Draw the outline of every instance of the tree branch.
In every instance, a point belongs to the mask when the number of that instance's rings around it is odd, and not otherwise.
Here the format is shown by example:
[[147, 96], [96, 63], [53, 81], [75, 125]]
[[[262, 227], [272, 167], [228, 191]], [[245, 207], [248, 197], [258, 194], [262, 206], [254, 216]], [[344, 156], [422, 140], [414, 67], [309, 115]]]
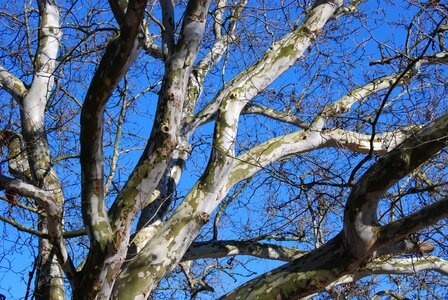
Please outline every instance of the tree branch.
[[214, 14], [214, 23], [215, 40], [213, 45], [209, 51], [194, 68], [189, 78], [188, 85], [188, 100], [185, 104], [183, 113], [184, 117], [192, 118], [196, 104], [202, 93], [204, 86], [203, 86], [206, 76], [215, 65], [221, 60], [224, 53], [228, 50], [229, 46], [233, 41], [233, 35], [236, 28], [237, 21], [239, 20], [243, 10], [247, 4], [248, 0], [243, 0], [232, 9], [230, 17], [230, 23], [224, 34], [222, 34], [222, 19], [227, 1], [223, 0], [218, 1], [216, 10]]
[[58, 210], [55, 204], [52, 200], [53, 195], [51, 191], [46, 191], [39, 188], [31, 184], [26, 183], [22, 181], [5, 176], [0, 174], [0, 189], [15, 193], [21, 196], [35, 199], [38, 202], [40, 206], [44, 208], [47, 213], [54, 216], [58, 214]]
[[160, 3], [162, 11], [162, 22], [163, 26], [162, 31], [162, 53], [165, 58], [168, 58], [171, 54], [173, 50], [175, 43], [175, 22], [174, 9], [173, 4], [171, 0], [160, 0]]
[[191, 72], [192, 68], [205, 27], [207, 12], [210, 1], [203, 2], [192, 0], [187, 7], [179, 41], [174, 49], [167, 66], [159, 97], [157, 112], [151, 134], [144, 152], [122, 191], [121, 195], [117, 198], [110, 210], [110, 214], [116, 228], [120, 228], [119, 232], [128, 227], [140, 210], [147, 205], [152, 193], [156, 188], [168, 165], [170, 157], [178, 144], [178, 137], [181, 118], [181, 114], [187, 88], [186, 81]]
[[224, 240], [216, 241], [194, 242], [187, 251], [182, 259], [184, 261], [211, 258], [220, 258], [228, 256], [243, 255], [248, 255], [261, 258], [284, 261], [291, 261], [305, 254], [306, 252], [291, 248], [284, 247], [273, 244], [267, 244], [258, 242], [250, 241]]
[[[342, 1], [317, 1], [314, 7], [308, 14], [302, 24], [293, 31], [274, 43], [270, 49], [253, 65], [239, 74], [225, 85], [212, 102], [209, 104], [197, 114], [186, 130], [186, 132], [190, 132], [199, 126], [216, 117], [219, 107], [221, 111], [230, 110], [233, 114], [235, 109], [240, 112], [249, 101], [268, 86], [284, 72], [292, 66], [301, 58], [303, 54], [316, 39], [322, 29], [336, 10], [342, 3]], [[234, 109], [227, 108], [227, 104], [222, 104], [225, 100], [238, 106]]]
[[325, 290], [326, 286], [340, 277], [352, 271], [355, 261], [353, 257], [342, 248], [342, 236], [340, 234], [331, 240], [317, 249], [306, 254], [293, 261], [259, 276], [220, 298], [221, 299], [296, 299], [307, 296], [311, 294]]
[[[334, 147], [346, 149], [358, 153], [370, 153], [371, 149], [371, 142], [370, 144], [371, 135], [358, 133], [339, 129], [331, 129], [322, 131], [322, 137], [326, 146], [329, 147]], [[373, 154], [384, 154], [391, 151], [408, 137], [417, 129], [422, 126], [407, 126], [388, 132], [376, 135], [373, 145]]]
[[398, 240], [406, 236], [436, 223], [440, 220], [448, 217], [448, 199], [444, 199], [435, 203], [428, 205], [414, 213], [413, 213], [398, 220], [387, 224], [380, 227], [378, 230], [374, 249]]
[[14, 220], [9, 218], [3, 217], [5, 216], [0, 216], [0, 220], [4, 222], [9, 224], [14, 227], [18, 230], [24, 232], [43, 238], [48, 238], [48, 235], [42, 232], [26, 226], [24, 226], [20, 224]]
[[[400, 75], [394, 75], [388, 76], [375, 80], [355, 89], [342, 97], [338, 100], [331, 104], [323, 108], [321, 112], [316, 116], [311, 125], [313, 130], [321, 130], [325, 125], [329, 118], [337, 117], [347, 112], [351, 109], [352, 105], [365, 99], [372, 95], [384, 90], [390, 89], [400, 77]], [[402, 81], [397, 84], [403, 84], [403, 81]]]
[[25, 144], [22, 136], [18, 133], [14, 131], [10, 130], [0, 130], [0, 147], [6, 146], [8, 150], [7, 158], [8, 162], [8, 169], [10, 174], [19, 179], [29, 181], [32, 179], [31, 169], [30, 168], [26, 153]]
[[391, 186], [434, 155], [443, 148], [448, 140], [447, 130], [448, 122], [448, 113], [427, 125], [420, 130], [382, 158], [367, 171], [356, 184], [351, 193], [347, 201], [344, 216], [344, 232], [346, 239], [345, 243], [355, 257], [362, 258], [369, 254], [378, 237], [377, 232], [378, 221], [377, 220], [377, 205], [380, 198]]
[[[111, 226], [105, 205], [104, 184], [104, 166], [103, 143], [104, 111], [106, 104], [119, 82], [136, 58], [141, 48], [140, 30], [147, 2], [146, 0], [135, 0], [129, 2], [118, 36], [110, 40], [105, 52], [89, 86], [81, 113], [81, 132], [80, 136], [81, 146], [80, 163], [81, 161], [82, 214], [91, 245], [88, 257], [82, 271], [86, 278], [83, 282], [84, 287], [78, 290], [84, 290], [86, 297], [96, 298], [99, 286], [108, 291], [110, 282], [99, 273], [107, 274], [104, 269], [117, 272], [114, 264], [121, 264], [121, 262], [107, 262], [107, 257], [114, 255], [120, 250], [120, 243], [115, 243], [113, 238], [114, 232]], [[101, 282], [108, 282], [102, 286]]]
[[310, 124], [298, 117], [290, 113], [281, 112], [265, 106], [253, 104], [249, 104], [243, 109], [242, 114], [256, 114], [260, 115], [279, 121], [291, 124], [303, 129], [308, 128]]
[[0, 67], [0, 87], [7, 91], [18, 103], [21, 103], [28, 91], [25, 85], [22, 81], [6, 70], [1, 66]]
[[337, 285], [355, 282], [363, 278], [374, 275], [387, 274], [395, 274], [410, 275], [425, 271], [434, 271], [446, 276], [448, 276], [448, 262], [435, 256], [426, 256], [422, 257], [400, 258], [377, 259], [368, 263], [353, 274], [343, 276], [328, 286], [332, 287]]
[[[104, 195], [103, 144], [104, 109], [107, 102], [124, 74], [134, 60], [138, 52], [139, 42], [137, 37], [144, 14], [146, 0], [139, 1], [131, 1], [127, 10], [124, 22], [119, 36], [111, 40], [107, 46], [106, 51], [92, 80], [81, 112], [81, 162], [83, 218], [92, 243], [101, 249], [105, 249], [107, 242], [111, 240], [112, 234], [104, 202]], [[101, 235], [97, 234], [102, 231]]]

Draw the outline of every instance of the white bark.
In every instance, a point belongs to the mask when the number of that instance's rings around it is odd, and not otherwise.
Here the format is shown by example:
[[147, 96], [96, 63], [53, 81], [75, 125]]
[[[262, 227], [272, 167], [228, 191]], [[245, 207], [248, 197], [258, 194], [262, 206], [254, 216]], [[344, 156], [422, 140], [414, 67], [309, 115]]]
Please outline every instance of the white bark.
[[385, 260], [377, 259], [370, 262], [353, 274], [343, 276], [328, 286], [327, 288], [333, 287], [341, 284], [345, 284], [358, 281], [363, 278], [374, 275], [389, 274], [393, 275], [394, 274], [411, 275], [425, 271], [432, 271], [437, 272], [448, 277], [448, 262], [445, 260], [435, 256], [425, 256], [423, 257], [399, 258], [390, 258]]
[[[363, 100], [372, 95], [376, 94], [381, 91], [391, 88], [399, 78], [399, 75], [393, 75], [385, 77], [373, 81], [353, 90], [352, 91], [335, 102], [324, 108], [321, 113], [316, 116], [311, 125], [312, 129], [319, 131], [323, 129], [328, 119], [333, 117], [337, 117], [349, 111], [354, 104]], [[402, 84], [403, 82], [398, 83]]]
[[340, 129], [331, 129], [322, 132], [322, 139], [324, 140], [327, 147], [336, 147], [349, 150], [354, 152], [367, 154], [371, 151], [375, 154], [384, 154], [391, 151], [401, 143], [420, 127], [418, 126], [410, 126], [408, 127], [400, 128], [396, 130], [375, 135], [375, 138], [372, 144], [370, 143], [371, 135], [361, 134], [355, 132], [347, 131]]
[[213, 101], [197, 114], [195, 118], [188, 127], [187, 131], [192, 131], [200, 125], [215, 117], [219, 107], [224, 110], [227, 106], [221, 104], [225, 99], [230, 98], [234, 100], [231, 102], [238, 102], [237, 111], [241, 112], [244, 106], [255, 96], [269, 85], [284, 72], [294, 65], [297, 61], [314, 41], [321, 30], [339, 6], [342, 5], [342, 1], [318, 1], [313, 9], [309, 13], [303, 23], [292, 32], [275, 43], [271, 47], [260, 60], [246, 70], [241, 73], [228, 83], [218, 94]]
[[[213, 151], [206, 171], [202, 178], [193, 188], [173, 215], [147, 244], [121, 272], [114, 288], [113, 298], [128, 297], [146, 297], [156, 284], [178, 264], [194, 238], [204, 223], [208, 221], [208, 217], [224, 197], [227, 191], [223, 189], [228, 183], [233, 164], [234, 141], [236, 136], [238, 117], [247, 102], [296, 62], [310, 45], [330, 17], [341, 3], [336, 4], [331, 1], [317, 4], [299, 28], [274, 45], [261, 60], [248, 70], [238, 76], [226, 87], [221, 91], [217, 98], [222, 100], [213, 103], [220, 103], [214, 136]], [[132, 278], [133, 285], [128, 285], [129, 278]], [[150, 261], [150, 265], [145, 265]]]
[[256, 114], [260, 115], [276, 120], [294, 125], [300, 128], [305, 129], [309, 127], [309, 123], [296, 116], [291, 113], [284, 112], [280, 112], [268, 107], [262, 106], [260, 105], [248, 104], [241, 113], [244, 114]]
[[0, 67], [0, 87], [4, 89], [8, 92], [14, 97], [16, 101], [21, 102], [25, 96], [27, 92], [27, 89], [24, 83], [19, 79], [5, 69], [1, 66]]
[[53, 195], [51, 191], [46, 191], [39, 188], [34, 185], [12, 178], [2, 175], [0, 175], [0, 185], [1, 189], [4, 189], [9, 191], [13, 191], [19, 195], [32, 198], [37, 200], [40, 206], [41, 206], [48, 212], [53, 216], [58, 214], [57, 208], [55, 204], [52, 200]]
[[185, 261], [210, 258], [217, 258], [240, 255], [248, 255], [261, 258], [285, 261], [291, 261], [305, 254], [305, 252], [297, 249], [284, 247], [272, 244], [269, 244], [251, 241], [231, 241], [222, 240], [218, 241], [196, 242], [192, 244], [181, 260]]

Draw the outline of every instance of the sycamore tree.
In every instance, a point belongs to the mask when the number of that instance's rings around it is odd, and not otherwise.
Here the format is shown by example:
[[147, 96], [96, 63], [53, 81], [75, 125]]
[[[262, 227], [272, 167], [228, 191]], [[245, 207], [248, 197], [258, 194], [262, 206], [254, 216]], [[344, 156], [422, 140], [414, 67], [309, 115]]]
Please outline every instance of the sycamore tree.
[[[448, 131], [447, 97], [447, 53], [448, 5], [440, 1], [351, 1], [145, 0], [51, 0], [21, 1], [13, 0], [0, 3], [0, 91], [2, 112], [0, 116], [0, 203], [3, 241], [0, 260], [2, 281], [22, 271], [24, 299], [145, 299], [149, 298], [296, 299], [304, 297], [378, 299], [382, 297], [437, 299], [447, 297], [448, 274], [446, 218], [448, 214], [446, 175]], [[29, 264], [15, 266], [21, 258]], [[0, 292], [9, 295], [3, 282]]]

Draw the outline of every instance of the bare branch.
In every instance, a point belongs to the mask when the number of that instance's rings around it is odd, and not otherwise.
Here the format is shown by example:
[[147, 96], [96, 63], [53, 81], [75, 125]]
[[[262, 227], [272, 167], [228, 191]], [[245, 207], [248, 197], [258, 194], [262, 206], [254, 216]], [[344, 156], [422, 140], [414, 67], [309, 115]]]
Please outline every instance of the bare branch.
[[[357, 133], [340, 129], [330, 129], [322, 131], [322, 137], [327, 147], [336, 147], [345, 149], [359, 153], [369, 153], [371, 150], [371, 142], [370, 144], [371, 135]], [[414, 125], [406, 127], [376, 135], [373, 145], [373, 153], [378, 154], [384, 154], [390, 151], [401, 143], [421, 126]]]
[[11, 94], [15, 100], [19, 103], [22, 101], [28, 91], [25, 85], [22, 81], [6, 70], [1, 66], [0, 67], [0, 87], [7, 91], [7, 92]]
[[29, 181], [32, 179], [31, 170], [26, 155], [27, 153], [25, 148], [25, 144], [22, 136], [18, 133], [14, 131], [8, 130], [0, 130], [0, 148], [5, 146], [8, 150], [8, 154], [7, 156], [9, 173], [15, 177], [24, 180]]
[[306, 122], [300, 118], [290, 113], [280, 112], [268, 107], [261, 105], [249, 104], [243, 109], [242, 114], [256, 114], [260, 115], [276, 120], [294, 125], [300, 128], [304, 129], [308, 128], [310, 124]]
[[162, 22], [163, 26], [162, 31], [162, 51], [164, 58], [168, 58], [172, 52], [175, 42], [174, 40], [175, 36], [175, 22], [174, 9], [173, 4], [171, 0], [161, 0], [160, 2], [162, 10]]
[[[421, 129], [414, 135], [405, 140], [402, 144], [385, 156], [370, 168], [361, 178], [353, 189], [347, 201], [344, 216], [344, 231], [347, 247], [355, 257], [362, 258], [369, 254], [378, 236], [376, 235], [378, 223], [377, 218], [377, 203], [386, 190], [421, 164], [430, 158], [445, 146], [448, 137], [447, 133], [448, 119], [448, 114], [437, 119]], [[396, 236], [397, 240], [403, 236]]]
[[183, 113], [184, 117], [191, 118], [194, 112], [195, 106], [202, 93], [204, 86], [203, 86], [206, 76], [210, 71], [222, 58], [225, 52], [228, 50], [229, 46], [233, 41], [233, 35], [236, 28], [237, 21], [239, 20], [243, 10], [247, 4], [248, 0], [242, 0], [231, 12], [229, 27], [225, 30], [226, 34], [222, 34], [222, 19], [225, 5], [227, 1], [222, 0], [217, 3], [217, 7], [214, 16], [215, 25], [214, 23], [215, 40], [213, 45], [209, 51], [194, 68], [189, 78], [188, 87], [188, 93], [189, 99], [185, 104], [185, 108]]
[[52, 191], [46, 191], [39, 188], [31, 184], [26, 183], [19, 180], [15, 179], [2, 175], [0, 175], [0, 188], [17, 194], [25, 197], [29, 197], [37, 200], [40, 206], [42, 206], [48, 214], [53, 216], [58, 215], [59, 211], [54, 202], [52, 202]]
[[349, 111], [352, 105], [365, 99], [370, 96], [375, 94], [381, 91], [389, 89], [394, 85], [403, 84], [403, 80], [396, 84], [396, 82], [400, 77], [400, 75], [393, 75], [385, 77], [375, 80], [355, 89], [335, 102], [327, 106], [316, 116], [311, 125], [313, 130], [321, 130], [325, 125], [328, 119], [332, 117], [336, 117], [341, 115]]
[[[103, 114], [105, 105], [115, 89], [119, 81], [132, 63], [138, 54], [139, 42], [137, 37], [144, 14], [144, 10], [146, 6], [146, 1], [133, 1], [129, 3], [119, 37], [112, 39], [109, 44], [97, 70], [92, 80], [84, 102], [81, 114], [81, 152], [83, 215], [92, 244], [100, 244], [99, 248], [105, 249], [107, 241], [112, 238], [112, 230], [109, 223], [104, 202], [104, 189], [103, 182], [104, 178], [103, 161], [103, 134], [104, 118]], [[102, 235], [96, 234], [101, 231]], [[111, 60], [115, 64], [110, 64]]]
[[40, 237], [44, 238], [48, 238], [48, 235], [42, 232], [26, 226], [24, 226], [12, 219], [4, 217], [5, 216], [0, 216], [0, 220], [4, 222], [9, 224], [14, 227], [18, 230], [24, 232]]
[[374, 247], [376, 248], [386, 244], [388, 244], [412, 233], [435, 224], [440, 220], [448, 217], [448, 199], [444, 199], [432, 204], [426, 206], [420, 210], [391, 223], [381, 226], [378, 231]]
[[329, 286], [333, 286], [355, 282], [363, 278], [374, 275], [385, 274], [395, 274], [412, 275], [424, 271], [432, 271], [437, 272], [448, 277], [448, 262], [445, 260], [435, 256], [425, 256], [423, 257], [398, 258], [376, 259], [368, 263], [353, 274], [347, 275], [340, 278]]
[[[81, 161], [82, 209], [83, 218], [91, 244], [90, 251], [82, 271], [88, 279], [83, 282], [84, 288], [92, 294], [83, 295], [94, 299], [99, 291], [91, 286], [101, 286], [101, 282], [106, 282], [105, 278], [97, 275], [104, 272], [103, 268], [108, 269], [113, 273], [118, 271], [114, 264], [121, 265], [121, 262], [107, 262], [103, 259], [99, 260], [98, 257], [109, 257], [116, 254], [120, 249], [120, 243], [116, 243], [113, 239], [114, 232], [110, 223], [105, 204], [104, 183], [103, 129], [104, 125], [104, 110], [107, 102], [125, 73], [136, 58], [141, 48], [140, 27], [144, 16], [147, 0], [136, 0], [129, 2], [120, 30], [120, 35], [110, 40], [98, 68], [95, 73], [88, 89], [81, 113], [81, 133], [80, 138], [81, 144], [80, 163]], [[108, 291], [105, 295], [111, 291], [110, 286], [113, 282], [108, 281], [101, 287]]]
[[123, 230], [127, 228], [141, 209], [147, 205], [147, 201], [156, 188], [168, 165], [169, 159], [179, 142], [178, 137], [181, 119], [181, 113], [187, 88], [186, 79], [190, 75], [204, 31], [209, 1], [202, 5], [192, 0], [187, 7], [187, 11], [185, 16], [180, 39], [170, 59], [159, 96], [158, 107], [164, 107], [157, 111], [156, 120], [146, 147], [137, 165], [128, 180], [120, 196], [114, 203], [110, 211], [114, 226]]
[[[296, 63], [297, 61], [315, 40], [322, 29], [336, 10], [342, 4], [338, 1], [318, 1], [301, 25], [278, 41], [274, 43], [270, 49], [253, 65], [238, 75], [224, 86], [212, 102], [199, 112], [188, 128], [187, 132], [193, 131], [196, 127], [207, 122], [211, 119], [215, 118], [219, 107], [222, 111], [239, 112], [232, 119], [238, 118], [239, 114], [246, 104], [262, 90], [263, 90], [283, 73]], [[235, 108], [225, 107], [229, 104], [222, 104], [225, 100], [235, 106]]]
[[336, 11], [334, 18], [336, 19], [348, 14], [353, 14], [357, 12], [358, 12], [358, 6], [364, 2], [366, 2], [366, 0], [352, 0], [349, 5], [342, 7]]
[[285, 261], [291, 261], [303, 255], [305, 252], [293, 248], [289, 248], [276, 245], [250, 241], [221, 240], [219, 241], [195, 242], [190, 247], [185, 254], [182, 260], [184, 261], [209, 258], [219, 258], [228, 256], [243, 255], [249, 255], [251, 256], [269, 259]]

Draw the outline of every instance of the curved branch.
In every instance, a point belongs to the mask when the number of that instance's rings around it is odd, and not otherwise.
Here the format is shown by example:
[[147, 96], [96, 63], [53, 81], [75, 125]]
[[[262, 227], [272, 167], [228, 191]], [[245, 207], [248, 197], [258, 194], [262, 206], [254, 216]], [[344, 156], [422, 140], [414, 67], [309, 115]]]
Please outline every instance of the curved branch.
[[344, 16], [348, 14], [353, 14], [357, 12], [358, 12], [358, 6], [362, 3], [366, 1], [367, 0], [353, 0], [349, 5], [342, 7], [336, 11], [334, 18], [336, 19], [340, 17]]
[[[306, 49], [310, 46], [333, 13], [342, 3], [338, 1], [318, 1], [300, 27], [275, 44], [256, 64], [240, 74], [233, 80], [220, 92], [215, 101], [216, 106], [211, 110], [214, 115], [219, 108], [219, 115], [215, 130], [213, 151], [206, 171], [168, 221], [160, 228], [146, 245], [121, 272], [119, 278], [113, 289], [118, 293], [114, 296], [126, 295], [147, 297], [148, 293], [153, 289], [161, 278], [171, 271], [179, 262], [202, 226], [208, 221], [210, 214], [223, 198], [227, 191], [225, 187], [230, 180], [228, 176], [232, 168], [232, 164], [227, 155], [233, 153], [233, 144], [237, 126], [236, 121], [243, 107], [262, 89], [266, 87], [281, 74], [292, 66], [303, 54]], [[155, 254], [161, 245], [168, 250], [169, 255], [162, 256]], [[191, 125], [200, 124], [203, 119], [199, 118]], [[141, 267], [145, 265], [145, 272], [140, 273]], [[199, 114], [207, 118], [208, 106], [205, 114]], [[155, 255], [157, 259], [147, 263]], [[128, 284], [131, 277], [133, 285]], [[177, 229], [173, 231], [171, 226]]]
[[81, 150], [82, 204], [83, 217], [91, 242], [96, 248], [105, 249], [106, 245], [113, 237], [104, 202], [104, 169], [103, 144], [104, 109], [106, 104], [122, 77], [138, 54], [139, 44], [137, 37], [144, 14], [146, 0], [130, 1], [126, 13], [125, 20], [122, 25], [120, 35], [109, 42], [106, 51], [92, 80], [85, 99], [81, 113]]
[[[353, 189], [346, 206], [343, 231], [330, 241], [319, 248], [281, 267], [255, 278], [232, 292], [224, 296], [223, 299], [248, 298], [265, 297], [283, 299], [303, 297], [322, 290], [333, 281], [342, 276], [352, 272], [379, 247], [389, 245], [396, 240], [381, 234], [382, 230], [377, 228], [376, 207], [378, 200], [390, 186], [399, 180], [443, 148], [448, 140], [447, 130], [448, 124], [448, 114], [432, 122], [407, 139], [398, 147], [385, 156], [368, 170]], [[411, 233], [410, 227], [414, 231], [435, 221], [427, 216], [438, 210], [442, 211], [435, 215], [435, 220], [446, 215], [446, 202], [439, 202], [429, 208], [409, 217], [409, 224], [415, 218], [417, 225], [408, 227], [404, 226], [402, 231], [398, 230], [399, 236]], [[381, 242], [375, 243], [377, 239], [376, 232], [380, 232]], [[389, 229], [393, 229], [398, 221], [390, 224]]]
[[0, 67], [0, 87], [7, 91], [18, 103], [22, 103], [21, 102], [25, 96], [28, 91], [24, 83], [19, 79], [5, 69], [1, 66]]
[[112, 219], [112, 224], [117, 228], [124, 226], [120, 231], [128, 226], [142, 208], [150, 203], [146, 203], [156, 188], [168, 165], [170, 157], [178, 144], [178, 139], [182, 108], [184, 103], [187, 85], [185, 80], [190, 75], [204, 31], [207, 12], [210, 0], [204, 4], [199, 5], [198, 1], [190, 1], [185, 16], [180, 39], [171, 56], [160, 92], [157, 113], [150, 137], [143, 153], [137, 165], [130, 176], [121, 194], [114, 203], [109, 213]]
[[342, 246], [342, 235], [340, 234], [319, 248], [304, 255], [289, 263], [263, 274], [239, 287], [233, 291], [225, 295], [221, 299], [296, 299], [307, 296], [314, 293], [322, 291], [332, 282], [344, 275], [353, 271], [355, 260]]
[[346, 239], [345, 243], [355, 257], [362, 258], [369, 254], [378, 236], [377, 204], [380, 198], [390, 187], [434, 155], [443, 148], [448, 140], [448, 113], [427, 125], [406, 140], [396, 148], [383, 157], [366, 172], [357, 183], [353, 189], [348, 199], [344, 214], [344, 231]]
[[52, 192], [43, 190], [31, 184], [15, 179], [5, 176], [0, 174], [0, 188], [7, 191], [12, 192], [21, 196], [35, 199], [39, 204], [40, 206], [44, 208], [48, 215], [57, 216], [59, 213], [59, 211], [55, 204], [52, 200], [53, 194]]
[[242, 0], [231, 12], [230, 19], [230, 23], [224, 34], [222, 34], [222, 19], [227, 1], [223, 0], [218, 1], [216, 10], [214, 13], [214, 22], [215, 42], [209, 51], [197, 64], [194, 68], [193, 71], [189, 77], [188, 86], [188, 100], [185, 104], [183, 115], [191, 119], [194, 112], [195, 106], [203, 91], [204, 86], [203, 86], [206, 76], [210, 71], [222, 58], [225, 52], [228, 50], [229, 46], [233, 41], [233, 35], [236, 28], [237, 21], [239, 20], [243, 10], [247, 4], [248, 0]]
[[374, 275], [387, 274], [395, 274], [410, 275], [425, 271], [432, 271], [437, 272], [448, 277], [448, 261], [435, 256], [425, 256], [423, 257], [399, 258], [377, 259], [365, 265], [353, 274], [343, 276], [328, 286], [328, 287], [355, 282], [363, 278]]
[[19, 179], [29, 181], [32, 179], [31, 171], [27, 157], [26, 153], [25, 144], [22, 136], [18, 133], [14, 131], [8, 130], [0, 130], [0, 147], [5, 146], [8, 150], [7, 158], [8, 162], [8, 169], [10, 174]]
[[172, 52], [175, 44], [175, 19], [173, 3], [171, 0], [160, 0], [160, 3], [162, 11], [162, 22], [163, 26], [162, 31], [162, 53], [165, 58], [168, 58]]
[[[437, 64], [448, 64], [448, 52], [444, 51], [445, 52], [441, 52], [430, 55], [426, 55], [422, 56], [420, 60], [418, 61], [416, 65], [416, 69], [419, 69], [419, 67], [428, 65]], [[389, 57], [374, 61], [371, 62], [370, 65], [385, 64], [389, 64], [394, 60], [399, 59], [405, 57], [405, 55], [404, 54], [400, 54], [395, 56]], [[415, 58], [406, 57], [410, 60], [415, 60]]]
[[249, 101], [268, 86], [276, 79], [293, 65], [301, 58], [303, 54], [316, 39], [318, 35], [338, 7], [342, 6], [342, 1], [328, 0], [330, 1], [317, 1], [313, 8], [308, 14], [302, 24], [293, 31], [274, 43], [270, 49], [253, 65], [239, 74], [225, 85], [212, 102], [199, 112], [195, 117], [186, 130], [186, 132], [192, 132], [196, 128], [201, 125], [216, 117], [219, 108], [224, 111], [228, 108], [221, 104], [225, 100], [235, 103], [238, 102], [237, 111], [240, 112]]
[[82, 214], [91, 245], [88, 257], [82, 271], [85, 279], [80, 287], [75, 291], [85, 293], [84, 297], [95, 298], [98, 292], [98, 285], [107, 291], [113, 282], [107, 281], [105, 277], [107, 273], [104, 268], [116, 273], [117, 271], [113, 264], [121, 264], [121, 262], [108, 262], [106, 258], [116, 254], [120, 249], [120, 244], [113, 241], [114, 232], [110, 223], [105, 204], [104, 185], [104, 168], [103, 141], [104, 111], [106, 104], [119, 82], [136, 58], [141, 47], [140, 27], [142, 23], [147, 2], [146, 0], [129, 1], [123, 21], [120, 27], [120, 34], [109, 41], [107, 48], [93, 77], [86, 95], [81, 114], [81, 132], [80, 136], [81, 148], [80, 158], [81, 166], [81, 182]]
[[401, 79], [402, 75], [394, 75], [388, 76], [375, 80], [353, 90], [339, 99], [333, 103], [323, 108], [321, 112], [316, 116], [311, 125], [314, 130], [320, 130], [324, 127], [326, 123], [329, 118], [339, 116], [344, 113], [348, 112], [354, 104], [363, 100], [381, 91], [389, 89], [394, 85], [403, 84], [403, 80], [397, 83], [395, 82], [400, 79]]

